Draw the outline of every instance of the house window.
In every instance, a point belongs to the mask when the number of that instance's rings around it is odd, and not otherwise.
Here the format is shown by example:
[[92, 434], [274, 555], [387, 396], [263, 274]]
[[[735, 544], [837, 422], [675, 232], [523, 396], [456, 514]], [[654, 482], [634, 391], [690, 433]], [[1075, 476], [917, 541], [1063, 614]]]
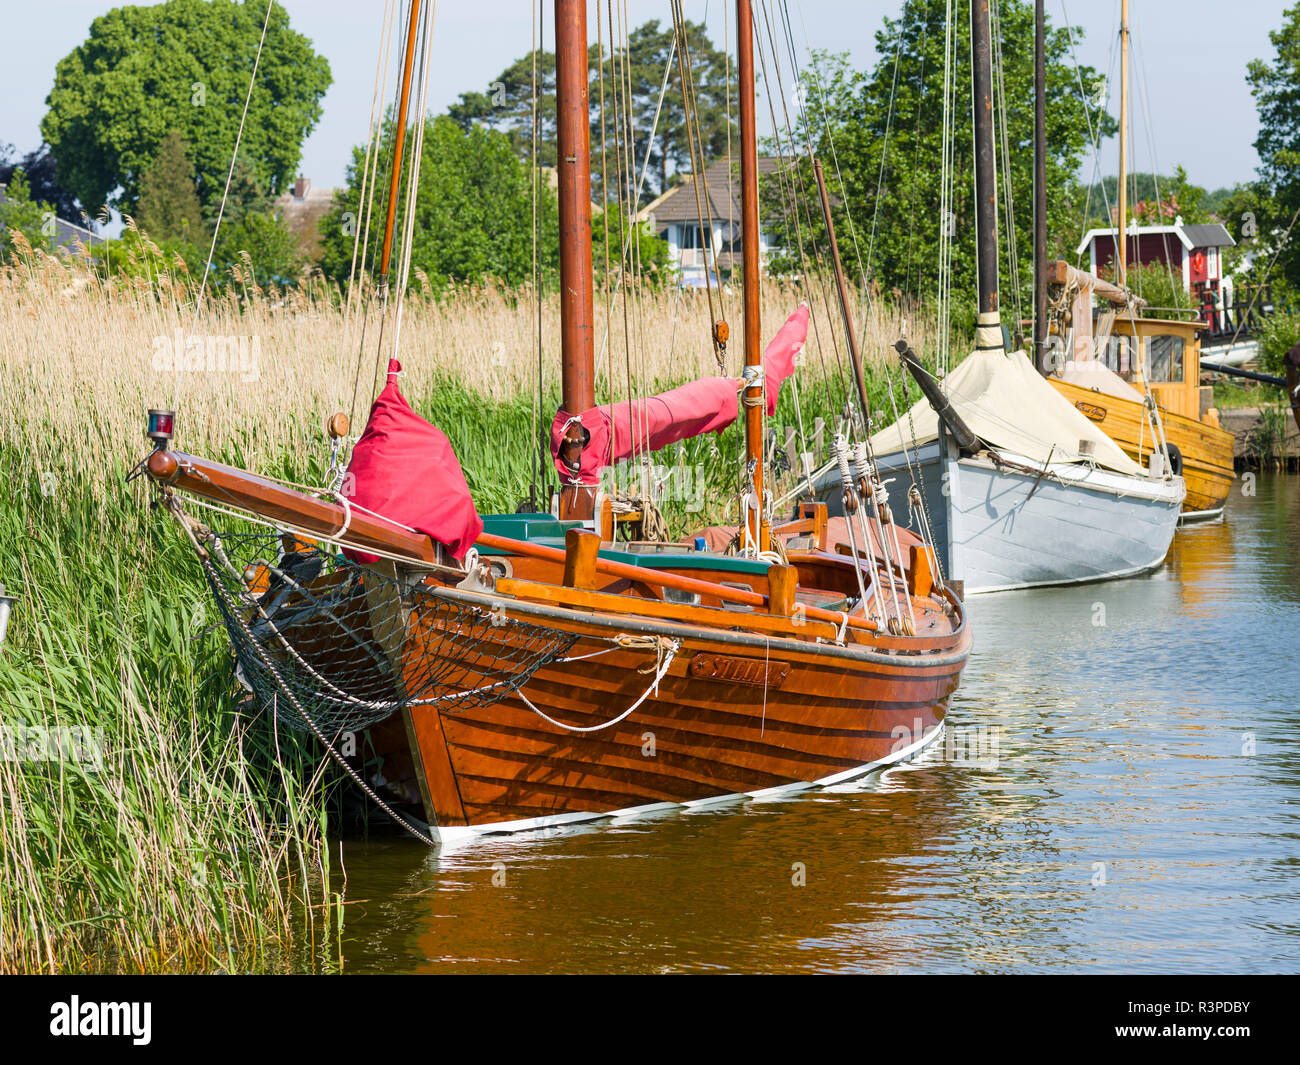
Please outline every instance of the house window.
[[710, 228], [706, 225], [702, 232], [700, 226], [695, 223], [684, 225], [682, 245], [683, 249], [701, 251], [708, 247], [712, 239]]
[[1148, 344], [1149, 360], [1149, 380], [1156, 383], [1163, 382], [1182, 382], [1184, 374], [1184, 341], [1182, 337], [1171, 335], [1157, 335], [1151, 337]]

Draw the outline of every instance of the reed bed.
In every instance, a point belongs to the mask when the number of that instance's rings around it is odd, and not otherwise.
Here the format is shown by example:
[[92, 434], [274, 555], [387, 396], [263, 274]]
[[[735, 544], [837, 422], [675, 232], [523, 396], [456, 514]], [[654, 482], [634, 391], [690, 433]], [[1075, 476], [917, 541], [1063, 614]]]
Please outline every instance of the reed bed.
[[[179, 447], [278, 476], [320, 484], [330, 455], [321, 426], [334, 410], [350, 411], [358, 432], [398, 325], [375, 306], [349, 308], [337, 289], [317, 279], [287, 290], [258, 286], [252, 269], [240, 271], [195, 314], [195, 285], [183, 268], [143, 241], [137, 274], [107, 278], [82, 265], [33, 252], [0, 269], [0, 578], [19, 599], [0, 658], [0, 724], [15, 730], [84, 725], [100, 737], [102, 764], [22, 756], [0, 762], [0, 971], [240, 971], [332, 963], [343, 900], [330, 895], [329, 829], [337, 816], [339, 785], [312, 745], [240, 704], [227, 644], [191, 553], [167, 518], [149, 509], [149, 488], [125, 477], [146, 451], [143, 416], [148, 407], [176, 408]], [[399, 326], [403, 391], [454, 443], [481, 511], [511, 510], [529, 491], [538, 438], [558, 404], [559, 314], [557, 298], [481, 285], [408, 296]], [[710, 343], [710, 307], [704, 294], [664, 289], [597, 297], [598, 398], [643, 393], [718, 371]], [[813, 333], [798, 373], [801, 418], [834, 420], [843, 410], [847, 382], [825, 299], [815, 296]], [[735, 427], [717, 439], [688, 441], [669, 460], [705, 471], [708, 505], [677, 505], [678, 522], [701, 521], [732, 506], [739, 433]], [[874, 396], [884, 396], [883, 356], [906, 323], [903, 315], [874, 300], [867, 308], [867, 356]], [[211, 363], [177, 372], [168, 360], [177, 335], [219, 339]], [[803, 294], [794, 287], [767, 283], [763, 334], [771, 336]], [[724, 296], [734, 336], [727, 372], [739, 372], [740, 300]], [[913, 320], [907, 333], [919, 352], [933, 347], [924, 322]], [[776, 421], [799, 422], [787, 388]], [[537, 397], [538, 320], [543, 386]]]

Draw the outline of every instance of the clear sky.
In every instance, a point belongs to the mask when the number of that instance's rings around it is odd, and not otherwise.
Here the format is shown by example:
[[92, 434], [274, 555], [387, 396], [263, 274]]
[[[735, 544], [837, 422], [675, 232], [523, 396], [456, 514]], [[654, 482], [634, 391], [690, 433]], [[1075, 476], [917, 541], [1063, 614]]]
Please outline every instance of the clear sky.
[[[1154, 169], [1168, 172], [1181, 162], [1192, 180], [1211, 189], [1250, 179], [1258, 160], [1252, 144], [1257, 134], [1256, 111], [1244, 79], [1247, 62], [1273, 54], [1267, 33], [1281, 24], [1285, 0], [1130, 0], [1134, 42], [1135, 121], [1133, 170]], [[335, 80], [325, 100], [322, 120], [305, 145], [301, 170], [317, 185], [341, 185], [351, 146], [363, 139], [368, 120], [382, 10], [382, 0], [283, 0], [293, 27], [308, 36], [330, 63]], [[85, 38], [92, 18], [120, 4], [107, 0], [4, 0], [5, 47], [0, 72], [0, 139], [24, 153], [39, 144], [39, 125], [57, 61]], [[497, 73], [531, 48], [530, 4], [524, 0], [439, 0], [436, 13], [431, 109], [441, 110], [467, 88], [485, 89]], [[874, 63], [874, 34], [884, 16], [897, 14], [902, 0], [789, 0], [797, 46], [847, 51], [857, 67]], [[1078, 58], [1105, 71], [1117, 32], [1120, 0], [1047, 0], [1048, 19], [1057, 26], [1066, 18], [1087, 30]], [[732, 9], [731, 0], [683, 0], [688, 18], [707, 20], [716, 43], [724, 39], [723, 11]], [[627, 0], [633, 26], [652, 18], [671, 21], [667, 0]], [[1116, 172], [1114, 140], [1103, 148], [1100, 173]], [[1095, 174], [1091, 158], [1081, 176]], [[1144, 101], [1141, 85], [1149, 86], [1150, 102]], [[1110, 108], [1117, 106], [1118, 90], [1111, 94]]]

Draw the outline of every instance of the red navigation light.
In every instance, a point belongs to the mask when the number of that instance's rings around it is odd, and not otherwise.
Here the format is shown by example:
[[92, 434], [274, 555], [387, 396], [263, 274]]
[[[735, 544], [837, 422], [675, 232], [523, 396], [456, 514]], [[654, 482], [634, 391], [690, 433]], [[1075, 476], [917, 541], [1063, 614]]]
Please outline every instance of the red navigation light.
[[147, 436], [154, 441], [156, 447], [164, 450], [174, 434], [174, 412], [170, 410], [150, 409], [148, 413], [148, 421]]

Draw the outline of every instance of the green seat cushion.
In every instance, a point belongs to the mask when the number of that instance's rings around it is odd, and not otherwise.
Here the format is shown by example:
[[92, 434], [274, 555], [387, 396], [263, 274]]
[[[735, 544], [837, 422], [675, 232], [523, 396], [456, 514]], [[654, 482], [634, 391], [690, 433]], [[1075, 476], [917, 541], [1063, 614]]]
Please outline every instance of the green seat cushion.
[[[767, 563], [719, 553], [688, 550], [635, 551], [612, 547], [600, 550], [598, 557], [639, 567], [670, 570], [707, 569], [724, 572], [763, 575], [767, 570]], [[565, 546], [565, 534], [569, 528], [581, 527], [582, 523], [575, 521], [561, 522], [551, 514], [535, 513], [483, 515], [484, 532], [563, 550]], [[500, 548], [479, 546], [479, 554], [485, 556], [509, 554]]]

